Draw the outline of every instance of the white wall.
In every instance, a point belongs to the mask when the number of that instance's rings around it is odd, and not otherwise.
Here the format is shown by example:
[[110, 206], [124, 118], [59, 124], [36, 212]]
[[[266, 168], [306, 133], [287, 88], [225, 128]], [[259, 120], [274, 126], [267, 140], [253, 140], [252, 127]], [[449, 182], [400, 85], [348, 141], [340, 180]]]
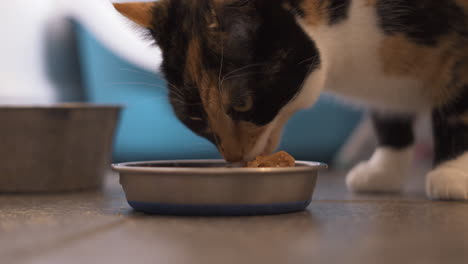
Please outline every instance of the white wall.
[[52, 87], [46, 78], [44, 53], [46, 38], [46, 25], [49, 18], [53, 14], [52, 0], [33, 1], [21, 0], [14, 1], [5, 1], [0, 9], [0, 34], [2, 38], [0, 46], [0, 103], [22, 103], [26, 102], [35, 103], [47, 103], [55, 100], [55, 95]]
[[117, 13], [109, 0], [17, 0], [3, 2], [0, 11], [0, 35], [2, 39], [0, 43], [0, 104], [48, 104], [56, 102], [62, 99], [77, 98], [76, 90], [80, 88], [78, 60], [76, 56], [76, 48], [70, 25], [67, 18], [71, 17], [77, 20], [96, 36], [104, 45], [123, 58], [147, 70], [155, 71], [160, 63], [160, 51], [148, 41], [143, 40], [138, 31], [137, 27]]

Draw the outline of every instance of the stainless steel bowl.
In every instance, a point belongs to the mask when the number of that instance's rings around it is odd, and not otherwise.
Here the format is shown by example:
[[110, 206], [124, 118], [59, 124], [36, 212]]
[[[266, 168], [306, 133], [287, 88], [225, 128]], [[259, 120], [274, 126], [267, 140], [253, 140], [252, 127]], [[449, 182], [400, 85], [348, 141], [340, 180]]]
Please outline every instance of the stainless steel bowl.
[[314, 162], [296, 161], [296, 166], [289, 168], [228, 168], [226, 163], [221, 160], [180, 160], [172, 161], [133, 162], [112, 165], [114, 169], [120, 173], [120, 182], [125, 192], [129, 204], [136, 210], [148, 213], [184, 215], [240, 215], [273, 214], [304, 210], [310, 202], [316, 182], [319, 171], [327, 168], [326, 164]]
[[120, 116], [121, 106], [115, 105], [88, 104], [80, 103], [68, 103], [66, 104], [43, 105], [37, 106], [0, 106], [0, 192], [57, 192], [83, 190], [97, 188], [101, 185], [111, 159], [112, 148], [115, 131]]

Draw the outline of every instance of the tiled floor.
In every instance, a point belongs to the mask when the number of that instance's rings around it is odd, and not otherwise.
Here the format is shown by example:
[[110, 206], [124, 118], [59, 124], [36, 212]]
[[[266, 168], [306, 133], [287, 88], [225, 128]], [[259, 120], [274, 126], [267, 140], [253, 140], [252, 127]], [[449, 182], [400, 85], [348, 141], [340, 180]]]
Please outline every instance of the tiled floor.
[[19, 263], [133, 263], [182, 264], [279, 263], [284, 264], [309, 263], [468, 263], [468, 203], [427, 201], [424, 196], [422, 172], [416, 169], [410, 187], [403, 195], [359, 196], [348, 193], [344, 186], [343, 173], [327, 173], [320, 176], [313, 202], [306, 212], [275, 216], [220, 218], [202, 218], [149, 216], [133, 212], [127, 205], [116, 175], [110, 174], [104, 191], [56, 195], [0, 195], [0, 264]]

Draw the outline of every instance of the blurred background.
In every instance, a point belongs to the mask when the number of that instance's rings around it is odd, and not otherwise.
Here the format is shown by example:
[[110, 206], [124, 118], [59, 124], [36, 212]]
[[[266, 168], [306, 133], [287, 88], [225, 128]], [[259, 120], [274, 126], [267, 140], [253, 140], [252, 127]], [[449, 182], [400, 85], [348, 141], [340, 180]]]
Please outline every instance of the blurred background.
[[[220, 158], [216, 148], [204, 139], [195, 135], [177, 121], [168, 102], [165, 81], [158, 70], [161, 59], [159, 49], [143, 38], [141, 30], [118, 14], [109, 0], [43, 0], [39, 1], [17, 0], [3, 3], [0, 12], [0, 35], [5, 36], [0, 47], [0, 105], [47, 105], [64, 102], [85, 102], [101, 104], [120, 104], [125, 107], [116, 136], [113, 155], [114, 162], [142, 160], [201, 158]], [[299, 159], [314, 160], [326, 162], [337, 161], [342, 166], [363, 155], [368, 155], [375, 143], [367, 120], [360, 111], [344, 105], [325, 95], [312, 109], [298, 113], [288, 124], [280, 148], [289, 152]]]

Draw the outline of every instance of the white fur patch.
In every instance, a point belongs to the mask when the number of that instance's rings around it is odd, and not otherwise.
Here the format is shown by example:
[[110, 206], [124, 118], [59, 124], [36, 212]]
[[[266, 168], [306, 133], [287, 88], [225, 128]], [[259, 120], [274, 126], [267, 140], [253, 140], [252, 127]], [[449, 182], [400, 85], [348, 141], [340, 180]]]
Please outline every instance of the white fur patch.
[[384, 37], [378, 25], [375, 9], [364, 5], [364, 1], [352, 1], [348, 19], [336, 25], [308, 26], [304, 21], [298, 20], [305, 31], [315, 42], [319, 50], [321, 59], [321, 68], [312, 73], [312, 75], [321, 75], [321, 77], [314, 77], [312, 82], [307, 82], [306, 89], [317, 90], [323, 90], [340, 96], [348, 101], [362, 105], [371, 106], [376, 109], [404, 112], [418, 112], [429, 108], [429, 99], [424, 96], [422, 83], [414, 79], [392, 76], [384, 74], [379, 53], [379, 49]]
[[428, 173], [426, 180], [426, 190], [427, 196], [433, 199], [452, 200], [468, 200], [468, 152], [465, 152], [463, 155], [453, 160], [442, 163], [433, 170]]
[[243, 157], [244, 161], [250, 161], [254, 159], [263, 152], [264, 152], [267, 146], [269, 139], [274, 128], [276, 124], [276, 120], [272, 121], [274, 122], [271, 122], [263, 133], [259, 138], [256, 143], [253, 149]]
[[275, 148], [281, 142], [273, 142], [272, 138], [272, 134], [275, 130], [280, 129], [282, 130], [288, 119], [298, 110], [305, 109], [313, 105], [318, 99], [320, 95], [320, 89], [314, 89], [314, 84], [321, 84], [324, 77], [316, 72], [312, 72], [305, 80], [300, 91], [288, 104], [283, 107], [273, 121], [268, 126], [264, 133], [260, 137], [255, 146], [251, 151], [244, 156], [244, 160], [248, 161], [253, 159], [268, 148], [268, 144], [272, 144]]
[[397, 192], [401, 190], [406, 179], [412, 158], [413, 146], [402, 150], [396, 150], [384, 147], [379, 147], [374, 153], [369, 161], [362, 162], [353, 168], [347, 176], [346, 183], [349, 189], [356, 192]]

